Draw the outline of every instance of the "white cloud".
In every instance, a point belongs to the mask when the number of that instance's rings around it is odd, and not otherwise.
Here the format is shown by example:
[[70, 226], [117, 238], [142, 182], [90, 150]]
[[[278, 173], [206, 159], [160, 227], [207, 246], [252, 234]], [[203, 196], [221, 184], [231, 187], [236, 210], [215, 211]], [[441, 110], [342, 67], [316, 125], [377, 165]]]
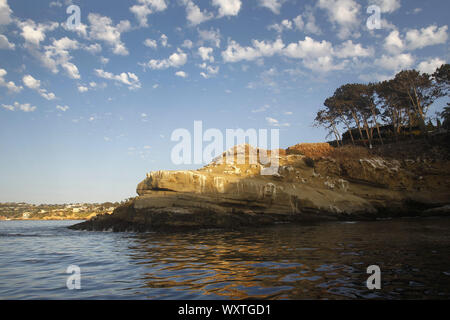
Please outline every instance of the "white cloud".
[[109, 59], [105, 57], [101, 56], [103, 57], [100, 57], [100, 62], [103, 64], [107, 64], [109, 61]]
[[214, 16], [213, 14], [206, 11], [206, 10], [202, 11], [192, 0], [183, 0], [183, 3], [186, 5], [186, 9], [187, 19], [189, 22], [189, 24], [194, 26], [200, 24], [213, 18]]
[[13, 105], [8, 105], [2, 104], [2, 107], [10, 111], [14, 111], [15, 109]]
[[361, 44], [353, 44], [352, 40], [348, 40], [342, 44], [336, 51], [335, 55], [340, 58], [359, 57], [368, 57], [373, 55], [373, 49], [369, 48], [363, 48]]
[[168, 59], [159, 60], [153, 59], [149, 61], [146, 65], [147, 66], [152, 69], [158, 69], [156, 70], [166, 69], [171, 67], [175, 67], [175, 68], [179, 67], [183, 65], [187, 62], [187, 54], [185, 53], [180, 49], [179, 48], [176, 52], [171, 55], [170, 55]]
[[35, 89], [35, 90], [40, 88], [40, 80], [35, 79], [35, 78], [30, 75], [27, 75], [23, 77], [23, 82], [27, 87], [31, 89]]
[[133, 5], [130, 10], [136, 17], [140, 25], [140, 26], [144, 27], [148, 26], [148, 21], [147, 16], [155, 12], [163, 11], [167, 9], [167, 5], [165, 0], [137, 0], [137, 4]]
[[15, 48], [15, 44], [9, 42], [8, 38], [4, 35], [0, 34], [0, 49], [14, 50]]
[[12, 81], [6, 81], [4, 77], [7, 75], [7, 71], [5, 69], [1, 69], [0, 67], [0, 85], [1, 87], [5, 87], [9, 90], [8, 91], [16, 93], [20, 92], [23, 88], [22, 86], [18, 86]]
[[420, 30], [413, 29], [408, 31], [405, 38], [408, 43], [408, 46], [411, 50], [423, 48], [423, 47], [446, 43], [448, 36], [447, 34], [448, 26], [446, 25], [439, 28], [435, 25], [430, 26], [425, 28], [421, 28]]
[[259, 113], [267, 111], [270, 107], [270, 106], [266, 104], [266, 105], [263, 106], [259, 108], [255, 109], [254, 109], [250, 112], [255, 113]]
[[142, 43], [147, 47], [152, 48], [157, 48], [157, 41], [155, 40], [149, 39], [144, 39], [146, 40]]
[[58, 105], [57, 104], [56, 109], [61, 111], [64, 112], [68, 110], [69, 108], [69, 106], [65, 105], [67, 106], [62, 106]]
[[62, 3], [58, 1], [52, 1], [51, 3], [50, 1], [49, 7], [62, 7]]
[[78, 86], [78, 91], [81, 93], [87, 92], [89, 89], [88, 87], [81, 85]]
[[241, 0], [212, 0], [212, 5], [214, 6], [218, 6], [219, 8], [219, 13], [218, 17], [229, 16], [234, 16], [238, 15], [239, 12], [242, 4]]
[[425, 28], [421, 28], [420, 30], [414, 29], [408, 30], [405, 36], [402, 36], [397, 30], [393, 30], [384, 40], [384, 48], [389, 52], [394, 54], [402, 52], [406, 50], [414, 50], [423, 48], [429, 46], [441, 44], [446, 44], [448, 37], [447, 31], [449, 27], [446, 25], [439, 28], [435, 25], [431, 25]]
[[383, 55], [378, 59], [376, 59], [374, 63], [378, 66], [384, 68], [384, 69], [396, 72], [406, 69], [410, 68], [414, 63], [415, 61], [414, 57], [410, 54], [407, 54], [403, 53], [405, 54], [400, 54], [391, 56]]
[[214, 30], [215, 29], [206, 30], [202, 30], [198, 29], [199, 38], [200, 38], [202, 45], [203, 43], [204, 42], [208, 42], [213, 44], [218, 48], [220, 47], [221, 39], [220, 29]]
[[18, 21], [18, 25], [21, 30], [21, 35], [24, 39], [27, 45], [32, 45], [39, 48], [40, 43], [45, 40], [47, 31], [52, 31], [57, 28], [59, 24], [55, 22], [47, 23], [44, 24], [40, 23], [36, 24], [33, 20], [29, 19], [25, 21], [19, 22]]
[[191, 40], [187, 39], [186, 39], [181, 46], [182, 47], [190, 49], [193, 47], [193, 42]]
[[186, 78], [188, 76], [186, 72], [182, 71], [178, 71], [174, 74], [177, 76], [182, 78]]
[[327, 11], [330, 22], [339, 27], [338, 37], [342, 40], [351, 36], [357, 36], [358, 34], [356, 31], [361, 24], [358, 16], [360, 11], [361, 5], [354, 0], [318, 0], [318, 7]]
[[25, 86], [31, 89], [36, 91], [44, 98], [48, 100], [52, 100], [56, 98], [55, 94], [51, 92], [49, 92], [45, 89], [41, 87], [41, 82], [30, 75], [25, 75], [22, 80]]
[[380, 7], [382, 13], [392, 13], [401, 7], [401, 5], [400, 0], [369, 0], [369, 5], [376, 5]]
[[290, 20], [286, 19], [283, 19], [280, 24], [275, 23], [275, 24], [269, 26], [268, 29], [270, 30], [272, 29], [279, 33], [281, 33], [286, 30], [292, 30], [293, 28], [293, 24]]
[[222, 56], [225, 62], [236, 62], [244, 60], [251, 61], [255, 60], [262, 57], [268, 57], [272, 56], [277, 53], [281, 52], [284, 47], [284, 45], [281, 39], [277, 39], [275, 42], [269, 43], [271, 42], [266, 43], [265, 41], [252, 40], [253, 47], [243, 47], [239, 45], [236, 41], [232, 40], [229, 41], [228, 46], [226, 50], [222, 52]]
[[384, 43], [384, 47], [388, 52], [393, 53], [399, 53], [403, 51], [405, 46], [403, 41], [400, 37], [399, 31], [398, 30], [394, 30], [385, 38]]
[[203, 63], [198, 66], [206, 71], [204, 72], [200, 72], [200, 74], [203, 78], [207, 79], [218, 74], [219, 70], [219, 66], [214, 67], [206, 64], [207, 63]]
[[282, 4], [280, 0], [258, 0], [260, 6], [270, 9], [273, 13], [278, 14], [280, 13], [280, 11]]
[[200, 47], [199, 49], [198, 47], [198, 52], [204, 62], [205, 61], [214, 62], [214, 58], [212, 55], [213, 52], [213, 48], [207, 47]]
[[371, 48], [365, 48], [360, 44], [354, 43], [350, 40], [343, 43], [335, 49], [331, 43], [325, 40], [317, 41], [310, 37], [306, 36], [303, 40], [285, 45], [280, 38], [273, 43], [262, 41], [252, 40], [252, 46], [242, 47], [236, 42], [230, 39], [227, 49], [222, 52], [223, 61], [232, 63], [242, 61], [259, 61], [265, 57], [270, 57], [274, 55], [280, 55], [295, 59], [301, 59], [305, 67], [314, 71], [322, 72], [326, 72], [334, 70], [341, 70], [347, 65], [348, 61], [346, 60], [337, 63], [334, 58], [344, 59], [349, 58], [360, 58], [373, 56], [374, 50]]
[[122, 72], [121, 74], [115, 75], [109, 72], [107, 72], [102, 69], [95, 69], [95, 72], [97, 76], [105, 79], [111, 80], [127, 85], [130, 90], [135, 90], [141, 88], [141, 84], [138, 77], [133, 73], [129, 72]]
[[45, 66], [50, 69], [54, 73], [58, 73], [58, 67], [61, 66], [66, 72], [69, 77], [73, 79], [80, 79], [80, 75], [77, 66], [70, 61], [73, 57], [69, 54], [69, 50], [75, 50], [80, 48], [79, 43], [75, 40], [69, 39], [68, 37], [64, 37], [58, 40], [53, 40], [52, 44], [44, 47], [44, 53], [36, 52], [38, 57]]
[[323, 40], [320, 42], [313, 39], [307, 36], [304, 40], [300, 41], [297, 43], [292, 43], [288, 45], [284, 51], [285, 55], [292, 58], [314, 58], [332, 55], [334, 51], [331, 43], [327, 41]]
[[120, 21], [117, 25], [113, 25], [111, 18], [97, 14], [91, 13], [88, 16], [88, 20], [90, 24], [89, 37], [92, 40], [98, 40], [103, 41], [112, 47], [112, 52], [117, 55], [128, 55], [129, 53], [125, 45], [121, 40], [121, 33], [131, 30], [130, 22], [128, 20], [124, 20]]
[[22, 104], [18, 102], [14, 102], [14, 104], [12, 105], [8, 105], [2, 104], [2, 107], [8, 110], [12, 111], [19, 110], [25, 112], [33, 112], [37, 109], [36, 106], [31, 106], [31, 104], [29, 103]]
[[318, 35], [322, 34], [322, 33], [321, 29], [317, 26], [316, 21], [313, 10], [310, 6], [306, 6], [304, 12], [300, 15], [293, 19], [293, 22], [297, 30], [303, 31], [307, 33]]
[[4, 25], [8, 24], [12, 21], [11, 17], [12, 11], [9, 6], [7, 2], [7, 0], [0, 0], [0, 25]]
[[162, 34], [160, 38], [161, 43], [163, 47], [167, 47], [168, 45], [168, 37], [164, 34]]
[[85, 50], [91, 53], [92, 54], [96, 54], [101, 52], [102, 50], [101, 44], [95, 43], [94, 44], [86, 45], [82, 48]]
[[276, 119], [271, 117], [266, 117], [266, 119], [267, 123], [271, 126], [278, 127], [288, 127], [291, 125], [288, 123], [280, 123], [279, 120]]
[[444, 64], [446, 63], [446, 61], [439, 58], [435, 58], [425, 61], [423, 61], [419, 64], [417, 68], [420, 72], [424, 73], [433, 74], [436, 70], [438, 68]]

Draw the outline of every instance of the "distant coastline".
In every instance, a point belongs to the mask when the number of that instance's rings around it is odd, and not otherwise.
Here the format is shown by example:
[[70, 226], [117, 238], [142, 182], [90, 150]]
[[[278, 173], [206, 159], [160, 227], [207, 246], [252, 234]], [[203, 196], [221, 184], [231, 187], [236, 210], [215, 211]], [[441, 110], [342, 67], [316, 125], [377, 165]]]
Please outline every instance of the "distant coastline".
[[19, 220], [70, 220], [88, 220], [100, 214], [111, 214], [120, 203], [114, 203], [110, 202], [89, 204], [90, 203], [62, 204], [39, 204], [39, 205], [24, 203], [6, 202], [8, 203], [0, 203], [0, 221]]

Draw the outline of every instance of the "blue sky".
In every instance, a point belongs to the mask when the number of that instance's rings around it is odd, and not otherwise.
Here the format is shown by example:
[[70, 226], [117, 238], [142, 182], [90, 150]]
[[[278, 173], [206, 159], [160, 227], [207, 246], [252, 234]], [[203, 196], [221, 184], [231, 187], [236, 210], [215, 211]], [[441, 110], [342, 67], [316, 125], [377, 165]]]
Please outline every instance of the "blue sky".
[[[195, 166], [175, 166], [170, 159], [170, 152], [175, 143], [170, 140], [171, 133], [178, 128], [193, 130], [194, 120], [202, 120], [204, 128], [280, 129], [280, 146], [285, 147], [301, 142], [325, 141], [326, 131], [310, 126], [325, 97], [331, 96], [336, 88], [345, 83], [375, 81], [389, 78], [402, 69], [415, 68], [427, 73], [450, 60], [448, 41], [448, 17], [450, 2], [439, 0], [326, 0], [308, 1], [286, 0], [207, 0], [57, 1], [0, 0], [0, 201], [24, 201], [38, 203], [89, 202], [116, 201], [135, 195], [135, 187], [150, 170], [193, 168]], [[366, 22], [371, 14], [366, 11], [370, 5], [378, 5], [381, 13], [381, 29], [368, 30]], [[79, 6], [81, 23], [75, 30], [68, 28], [66, 8], [72, 4]], [[442, 104], [434, 104], [429, 114], [439, 110]]]

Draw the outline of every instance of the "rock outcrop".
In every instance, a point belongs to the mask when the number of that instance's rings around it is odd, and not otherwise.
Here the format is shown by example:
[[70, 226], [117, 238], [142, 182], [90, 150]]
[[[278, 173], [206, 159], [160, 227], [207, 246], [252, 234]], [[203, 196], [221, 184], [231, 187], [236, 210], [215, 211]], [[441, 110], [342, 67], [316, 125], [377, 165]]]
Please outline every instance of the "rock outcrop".
[[[447, 162], [435, 163], [424, 160], [389, 160], [377, 157], [337, 160], [331, 157], [322, 157], [314, 160], [299, 153], [302, 148], [293, 148], [277, 153], [279, 168], [271, 175], [261, 175], [262, 170], [266, 169], [263, 150], [257, 150], [247, 145], [232, 148], [201, 169], [189, 171], [158, 171], [148, 173], [146, 178], [137, 186], [138, 197], [118, 207], [111, 216], [99, 216], [73, 227], [74, 229], [123, 231], [128, 230], [144, 231], [159, 230], [173, 230], [203, 228], [234, 228], [246, 226], [257, 226], [305, 221], [373, 219], [385, 217], [420, 214], [425, 210], [443, 206], [449, 203], [450, 188], [448, 184], [449, 167]], [[258, 161], [252, 161], [252, 151]], [[448, 211], [436, 210], [437, 214]], [[268, 157], [273, 155], [268, 151]]]

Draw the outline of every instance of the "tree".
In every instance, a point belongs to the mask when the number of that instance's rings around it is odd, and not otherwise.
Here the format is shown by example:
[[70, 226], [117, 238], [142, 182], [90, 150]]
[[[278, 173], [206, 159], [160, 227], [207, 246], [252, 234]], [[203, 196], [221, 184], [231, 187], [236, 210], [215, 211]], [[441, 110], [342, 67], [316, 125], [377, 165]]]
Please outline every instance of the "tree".
[[442, 127], [448, 130], [450, 130], [450, 106], [446, 106], [440, 114], [443, 120]]
[[444, 94], [448, 95], [450, 91], [450, 65], [448, 64], [444, 64], [439, 68], [437, 69], [433, 75], [432, 74], [433, 79], [440, 88], [443, 93]]
[[340, 134], [337, 128], [336, 115], [331, 112], [329, 111], [331, 110], [321, 110], [317, 113], [314, 123], [315, 121], [315, 126], [322, 126], [326, 128], [329, 132], [329, 134], [327, 135], [334, 134], [338, 146], [342, 143]]
[[415, 70], [406, 70], [398, 73], [393, 80], [390, 81], [392, 88], [397, 94], [401, 101], [401, 105], [409, 107], [408, 113], [410, 126], [412, 125], [412, 122], [416, 117], [419, 121], [419, 125], [423, 133], [426, 130], [425, 125], [427, 111], [430, 106], [436, 99], [440, 97], [442, 92], [438, 86], [434, 85], [432, 77], [428, 74], [419, 72]]

